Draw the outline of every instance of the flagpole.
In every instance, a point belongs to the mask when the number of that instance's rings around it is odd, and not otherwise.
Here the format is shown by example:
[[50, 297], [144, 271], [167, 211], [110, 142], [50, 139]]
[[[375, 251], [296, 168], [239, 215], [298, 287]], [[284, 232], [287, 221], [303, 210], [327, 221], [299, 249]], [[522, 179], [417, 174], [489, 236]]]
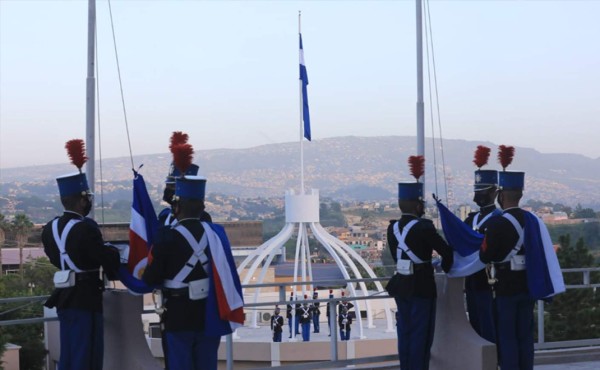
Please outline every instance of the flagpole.
[[[300, 188], [300, 193], [304, 196], [304, 166], [303, 143], [303, 108], [302, 85], [303, 81], [299, 78], [299, 129], [300, 151], [300, 160], [301, 174], [300, 183], [301, 181]], [[298, 29], [299, 37], [301, 34], [301, 10], [298, 13]], [[299, 49], [299, 58], [301, 58], [302, 50]]]
[[[424, 129], [424, 110], [423, 87], [423, 52], [422, 29], [422, 0], [416, 0], [416, 24], [417, 70], [417, 146], [417, 155], [421, 155], [425, 158]], [[425, 174], [423, 174], [420, 181], [425, 182]]]
[[[88, 159], [86, 167], [86, 173], [89, 184], [89, 189], [93, 194], [95, 191], [95, 83], [95, 60], [96, 16], [96, 7], [95, 0], [88, 0], [88, 34], [87, 57], [86, 99], [86, 139], [87, 155]], [[94, 209], [93, 205], [88, 217], [94, 218]]]

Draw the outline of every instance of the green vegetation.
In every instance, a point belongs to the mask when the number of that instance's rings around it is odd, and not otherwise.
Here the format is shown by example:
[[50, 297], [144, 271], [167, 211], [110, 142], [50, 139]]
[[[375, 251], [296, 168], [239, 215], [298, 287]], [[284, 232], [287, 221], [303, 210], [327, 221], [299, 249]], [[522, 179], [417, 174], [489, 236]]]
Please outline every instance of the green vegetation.
[[268, 240], [280, 232], [285, 224], [285, 215], [283, 210], [279, 210], [274, 216], [273, 218], [263, 220], [263, 240]]
[[[551, 303], [545, 306], [545, 341], [560, 341], [596, 338], [600, 337], [600, 309], [600, 295], [590, 288], [570, 289], [566, 292], [555, 297]], [[559, 237], [560, 248], [557, 253], [562, 268], [589, 267], [596, 267], [594, 259], [582, 238], [578, 239], [574, 247], [571, 244], [569, 235], [563, 235]], [[566, 284], [582, 284], [582, 273], [565, 273], [564, 278]], [[597, 285], [600, 281], [600, 273], [591, 273], [590, 282]]]
[[596, 254], [600, 251], [600, 222], [581, 222], [583, 223], [571, 224], [548, 225], [549, 232], [553, 241], [560, 241], [561, 236], [569, 234], [572, 239], [577, 240], [582, 239], [584, 244], [593, 252]]
[[593, 218], [598, 218], [598, 216], [594, 210], [590, 208], [584, 208], [579, 204], [578, 203], [573, 212], [572, 218], [576, 219]]
[[572, 212], [572, 207], [564, 205], [560, 203], [545, 202], [536, 200], [529, 199], [524, 205], [526, 207], [530, 207], [535, 210], [543, 208], [548, 208], [552, 209], [557, 212], [565, 212], [569, 216]]
[[29, 236], [30, 231], [33, 227], [33, 224], [30, 220], [27, 215], [23, 214], [16, 214], [11, 224], [10, 228], [15, 232], [16, 236], [17, 246], [19, 249], [19, 253], [20, 257], [19, 262], [19, 267], [20, 275], [23, 276], [23, 248], [27, 241]]
[[338, 227], [342, 227], [346, 225], [345, 219], [341, 209], [340, 203], [336, 202], [331, 202], [329, 203], [320, 203], [320, 222], [322, 226], [326, 227], [331, 226]]
[[[56, 269], [45, 257], [26, 262], [22, 269], [22, 274], [5, 275], [0, 278], [0, 297], [4, 298], [11, 297], [50, 295], [53, 288], [52, 277]], [[0, 327], [0, 345], [10, 342], [21, 346], [19, 359], [21, 370], [40, 370], [44, 368], [44, 360], [46, 352], [43, 340], [44, 336], [43, 324], [25, 324]], [[19, 302], [1, 305], [0, 320], [13, 320], [43, 316], [43, 301], [27, 303]]]

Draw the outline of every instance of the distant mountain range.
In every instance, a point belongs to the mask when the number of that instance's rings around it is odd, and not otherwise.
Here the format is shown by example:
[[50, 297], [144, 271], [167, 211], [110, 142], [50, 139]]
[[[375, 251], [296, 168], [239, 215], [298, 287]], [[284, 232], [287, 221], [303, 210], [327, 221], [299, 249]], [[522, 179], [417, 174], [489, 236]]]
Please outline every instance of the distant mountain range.
[[[305, 187], [319, 189], [321, 196], [341, 200], [391, 200], [395, 198], [398, 181], [413, 181], [408, 171], [407, 158], [417, 153], [415, 137], [392, 136], [388, 137], [338, 137], [304, 143]], [[194, 161], [208, 179], [207, 191], [243, 197], [281, 197], [288, 188], [298, 189], [300, 181], [300, 154], [299, 142], [266, 145], [245, 149], [198, 150]], [[579, 203], [586, 207], [600, 209], [600, 158], [594, 159], [574, 154], [544, 154], [530, 148], [516, 147], [515, 159], [508, 170], [526, 171], [526, 198], [572, 205]], [[499, 169], [496, 159], [497, 144], [462, 140], [443, 140], [444, 154], [437, 148], [434, 160], [429, 138], [426, 142], [426, 193], [438, 192], [445, 198], [445, 183], [449, 190], [449, 197], [456, 202], [467, 202], [472, 196], [473, 172], [476, 168], [472, 162], [474, 151], [477, 145], [486, 145], [493, 149], [488, 168]], [[1, 194], [7, 194], [13, 186], [29, 184], [42, 186], [53, 185], [56, 176], [73, 171], [73, 166], [66, 164], [4, 169], [1, 174]], [[129, 157], [103, 159], [102, 168], [106, 189], [127, 189], [132, 177]], [[152, 187], [160, 188], [170, 162], [170, 154], [163, 153], [133, 157], [136, 165], [144, 164], [141, 172]], [[100, 167], [96, 166], [96, 179], [100, 179]], [[433, 173], [434, 162], [438, 173]]]

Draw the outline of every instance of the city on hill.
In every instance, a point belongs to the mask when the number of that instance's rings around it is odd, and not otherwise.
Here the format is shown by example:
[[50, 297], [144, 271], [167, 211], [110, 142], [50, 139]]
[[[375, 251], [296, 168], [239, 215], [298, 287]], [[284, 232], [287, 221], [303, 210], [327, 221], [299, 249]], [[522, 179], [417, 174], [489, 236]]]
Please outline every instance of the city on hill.
[[[400, 216], [396, 198], [396, 182], [411, 180], [406, 159], [415, 152], [414, 139], [405, 137], [373, 138], [348, 137], [316, 141], [307, 146], [305, 180], [308, 188], [318, 188], [320, 192], [320, 222], [329, 233], [352, 248], [370, 265], [378, 276], [390, 276], [394, 265], [387, 244], [386, 230], [390, 221]], [[299, 186], [297, 143], [268, 145], [249, 149], [198, 151], [195, 161], [208, 179], [206, 206], [214, 221], [238, 230], [237, 234], [228, 232], [233, 247], [254, 248], [278, 233], [285, 225], [284, 190]], [[543, 154], [531, 149], [518, 148], [512, 169], [526, 171], [526, 189], [523, 207], [534, 212], [546, 222], [563, 268], [596, 267], [600, 260], [600, 160], [569, 154]], [[40, 226], [62, 212], [54, 177], [74, 170], [67, 164], [1, 170], [0, 179], [0, 284], [4, 297], [47, 294], [52, 290], [51, 277], [55, 269], [44, 256], [40, 238]], [[480, 143], [449, 139], [445, 144], [445, 179], [441, 170], [434, 176], [432, 160], [428, 162], [426, 189], [428, 193], [436, 193], [463, 219], [475, 206], [471, 200], [474, 166], [471, 162], [474, 148]], [[126, 236], [131, 212], [132, 176], [128, 158], [116, 158], [103, 161], [104, 176], [97, 172], [95, 218], [102, 224], [103, 234], [111, 226]], [[547, 339], [566, 340], [594, 338], [599, 335], [592, 323], [598, 321], [593, 314], [582, 321], [585, 312], [594, 312], [598, 296], [586, 290], [583, 299], [578, 289], [559, 298], [549, 310]], [[41, 362], [47, 352], [41, 339], [41, 324], [12, 326], [0, 336], [0, 344], [9, 340], [22, 346], [20, 361]], [[164, 177], [171, 159], [165, 154], [134, 157], [135, 164], [144, 164], [143, 173], [156, 210], [160, 211]], [[311, 260], [316, 264], [333, 265], [332, 256], [313, 239], [309, 243]], [[288, 259], [293, 260], [296, 241], [292, 238], [285, 245]], [[437, 210], [433, 201], [427, 203], [427, 216], [437, 222]], [[28, 318], [28, 312], [18, 312], [9, 318]], [[566, 281], [574, 284], [577, 277], [569, 276]], [[582, 322], [568, 331], [571, 322]], [[597, 273], [591, 272], [591, 280], [596, 281]], [[34, 311], [40, 316], [41, 305]], [[499, 168], [494, 162], [488, 168]], [[495, 149], [494, 144], [483, 143]]]
[[[316, 140], [305, 145], [305, 187], [319, 189], [322, 199], [330, 199], [342, 203], [369, 202], [395, 205], [396, 183], [413, 179], [408, 172], [407, 158], [416, 153], [416, 140], [412, 137], [391, 136], [387, 137], [342, 137]], [[299, 143], [281, 143], [241, 149], [198, 150], [193, 161], [200, 166], [200, 173], [207, 177], [208, 209], [220, 219], [262, 219], [270, 217], [271, 208], [282, 208], [285, 190], [300, 187]], [[507, 170], [526, 171], [525, 201], [531, 200], [563, 205], [573, 209], [578, 206], [600, 211], [600, 158], [595, 159], [573, 154], [544, 154], [530, 148], [517, 147], [513, 162]], [[34, 222], [40, 223], [61, 211], [54, 178], [74, 170], [66, 159], [64, 164], [2, 169], [0, 173], [0, 212], [10, 217], [19, 212], [27, 213]], [[492, 148], [489, 164], [483, 168], [500, 169], [495, 159], [497, 144], [462, 140], [444, 140], [443, 158], [438, 148], [435, 157], [430, 147], [426, 153], [426, 193], [436, 193], [454, 210], [463, 205], [475, 206], [471, 203], [474, 166], [473, 153], [478, 144]], [[128, 213], [132, 195], [132, 173], [130, 158], [103, 159], [102, 166], [96, 166], [96, 201], [103, 212], [107, 222], [128, 221]], [[163, 182], [171, 160], [170, 155], [164, 154], [134, 156], [134, 166], [144, 165], [139, 172], [145, 177], [148, 189], [158, 212], [163, 188]]]
[[[416, 152], [414, 137], [389, 137], [341, 137], [314, 141], [305, 145], [305, 183], [307, 188], [318, 188], [321, 196], [321, 223], [337, 235], [348, 237], [349, 243], [367, 247], [376, 246], [380, 253], [371, 253], [368, 258], [379, 263], [389, 220], [399, 216], [396, 198], [396, 183], [411, 180], [406, 159]], [[284, 223], [284, 196], [286, 189], [299, 187], [299, 172], [298, 143], [282, 143], [237, 150], [229, 149], [197, 151], [194, 160], [200, 167], [200, 173], [208, 178], [206, 206], [215, 221], [262, 221], [265, 240], [279, 231]], [[508, 169], [526, 171], [526, 186], [523, 204], [543, 218], [546, 223], [564, 232], [564, 228], [579, 229], [572, 237], [583, 236], [591, 250], [600, 250], [600, 233], [597, 222], [600, 208], [600, 160], [572, 154], [544, 154], [529, 148], [517, 147], [514, 161]], [[24, 213], [35, 225], [44, 223], [62, 212], [56, 189], [55, 177], [74, 170], [68, 163], [35, 167], [3, 169], [0, 178], [0, 213], [9, 221]], [[426, 153], [426, 193], [436, 193], [462, 218], [476, 205], [471, 201], [474, 165], [472, 161], [474, 149], [482, 144], [492, 148], [489, 164], [483, 168], [500, 169], [494, 157], [497, 149], [495, 144], [461, 140], [444, 140], [444, 164], [437, 152], [434, 173], [433, 152]], [[96, 219], [101, 223], [129, 222], [132, 194], [132, 173], [129, 158], [104, 159], [102, 167], [96, 165]], [[164, 179], [171, 159], [167, 153], [134, 157], [134, 165], [143, 165], [142, 171], [157, 213], [165, 206], [161, 201]], [[434, 202], [429, 200], [427, 217], [435, 219], [437, 215]]]

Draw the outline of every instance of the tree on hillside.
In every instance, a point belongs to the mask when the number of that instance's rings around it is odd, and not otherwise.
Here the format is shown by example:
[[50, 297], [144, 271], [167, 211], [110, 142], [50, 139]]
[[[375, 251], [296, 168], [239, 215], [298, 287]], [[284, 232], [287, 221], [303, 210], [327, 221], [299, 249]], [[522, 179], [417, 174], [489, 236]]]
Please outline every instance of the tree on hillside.
[[597, 216], [594, 210], [590, 208], [584, 208], [579, 204], [578, 203], [573, 212], [573, 218], [575, 219], [592, 218], [596, 218]]
[[342, 211], [340, 203], [336, 202], [332, 202], [330, 206], [332, 212], [338, 213], [342, 213]]
[[530, 207], [535, 210], [537, 210], [544, 207], [548, 207], [552, 209], [556, 212], [565, 212], [569, 216], [572, 212], [572, 208], [569, 206], [564, 205], [560, 203], [557, 203], [547, 202], [536, 200], [530, 199], [524, 204], [529, 207]]
[[[0, 327], [0, 358], [4, 357], [3, 356], [5, 351], [5, 347], [8, 342], [8, 336], [4, 330]], [[5, 290], [4, 285], [2, 281], [2, 275], [0, 272], [0, 297], [4, 297]], [[0, 226], [0, 252], [4, 241], [4, 231]], [[0, 223], [5, 222], [4, 215], [0, 214]], [[1, 363], [0, 364], [0, 369], [4, 370]], [[0, 267], [1, 265], [1, 258], [0, 260]], [[3, 319], [1, 315], [0, 316]]]
[[339, 203], [333, 202], [330, 204], [324, 203], [320, 203], [320, 221], [321, 225], [325, 227], [329, 226], [342, 227], [345, 225], [345, 220], [344, 216], [341, 211], [341, 207]]
[[23, 214], [16, 214], [14, 219], [11, 224], [11, 226], [16, 233], [16, 237], [17, 245], [19, 249], [19, 271], [21, 276], [23, 276], [23, 248], [26, 243], [27, 242], [30, 230], [33, 228], [33, 224], [30, 220], [27, 215]]
[[[571, 289], [566, 292], [555, 297], [551, 304], [547, 305], [545, 322], [546, 328], [546, 341], [558, 341], [595, 338], [600, 337], [600, 311], [596, 309], [600, 303], [600, 296], [588, 287], [581, 289]], [[581, 238], [576, 242], [575, 246], [571, 246], [570, 235], [561, 235], [559, 239], [560, 247], [558, 251], [558, 258], [562, 268], [593, 267], [595, 260]], [[582, 284], [581, 273], [568, 273], [564, 275], [565, 284]], [[592, 276], [591, 282], [598, 280], [598, 276]]]
[[548, 225], [548, 229], [550, 233], [552, 240], [558, 240], [561, 236], [569, 234], [572, 241], [573, 240], [577, 240], [581, 237], [586, 247], [592, 251], [600, 250], [600, 222], [581, 222], [583, 223], [569, 224]]
[[10, 225], [3, 214], [0, 213], [0, 276], [2, 276], [2, 249], [4, 245], [6, 238], [6, 232], [10, 229]]

